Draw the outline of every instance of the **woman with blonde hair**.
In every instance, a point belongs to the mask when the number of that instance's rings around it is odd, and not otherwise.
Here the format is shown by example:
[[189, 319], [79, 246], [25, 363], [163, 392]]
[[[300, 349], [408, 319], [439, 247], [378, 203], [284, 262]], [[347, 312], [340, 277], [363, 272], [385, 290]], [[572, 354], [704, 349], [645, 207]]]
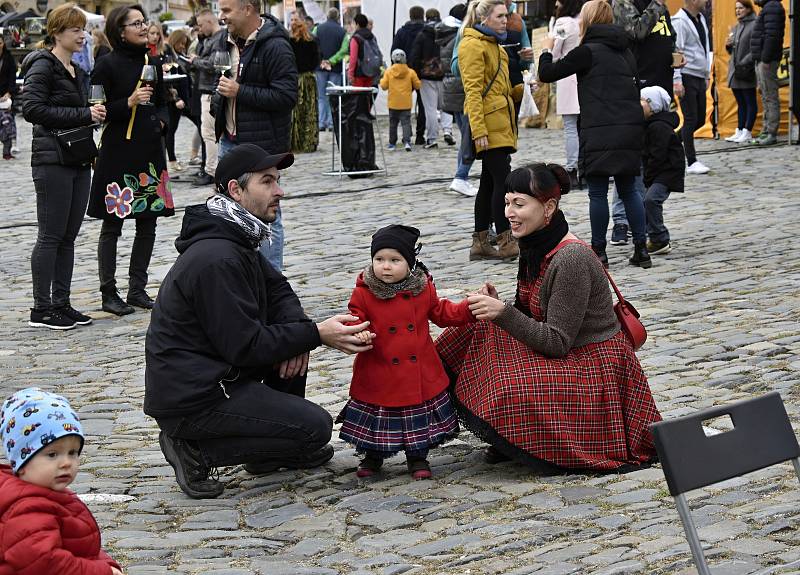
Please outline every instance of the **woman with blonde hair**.
[[295, 152], [314, 152], [317, 148], [319, 139], [318, 122], [318, 104], [315, 71], [321, 60], [319, 41], [311, 35], [304, 20], [295, 12], [292, 16], [290, 30], [290, 40], [295, 56], [298, 72], [298, 100], [293, 112], [292, 123], [291, 149]]
[[[82, 223], [90, 193], [91, 162], [96, 152], [91, 142], [92, 124], [102, 122], [106, 117], [106, 108], [102, 105], [88, 106], [83, 71], [71, 58], [84, 47], [86, 17], [74, 3], [66, 3], [52, 10], [47, 20], [47, 35], [53, 42], [52, 47], [34, 52], [27, 62], [22, 101], [24, 118], [33, 125], [31, 166], [36, 196], [38, 235], [31, 257], [34, 303], [28, 325], [58, 330], [66, 330], [92, 323], [92, 318], [74, 309], [69, 301], [74, 259], [74, 243]], [[75, 150], [83, 148], [78, 137], [82, 132], [84, 143], [88, 139], [89, 145], [72, 157], [65, 152], [63, 141], [55, 135], [67, 131], [73, 135], [63, 137], [74, 138]]]
[[[510, 154], [517, 150], [517, 121], [514, 104], [522, 99], [522, 84], [513, 87], [510, 81], [507, 52], [500, 46], [507, 38], [506, 26], [508, 15], [505, 0], [473, 0], [468, 7], [463, 26], [463, 35], [458, 47], [458, 66], [465, 93], [464, 112], [469, 121], [476, 159], [482, 160], [482, 171], [478, 193], [475, 198], [473, 243], [470, 249], [469, 260], [496, 259], [514, 259], [520, 252], [510, 232], [510, 225], [504, 214], [504, 190], [505, 180], [510, 171]], [[498, 250], [489, 244], [488, 229], [493, 221], [498, 235]]]
[[613, 176], [632, 228], [634, 251], [628, 262], [633, 265], [648, 269], [652, 264], [646, 246], [645, 212], [642, 197], [635, 191], [634, 180], [640, 173], [644, 131], [644, 120], [636, 78], [636, 62], [629, 48], [629, 39], [622, 27], [613, 24], [612, 7], [604, 0], [590, 0], [582, 7], [580, 15], [581, 44], [554, 63], [551, 51], [556, 40], [552, 37], [545, 37], [539, 63], [539, 79], [543, 82], [553, 82], [577, 74], [580, 113], [579, 156], [579, 172], [585, 176], [589, 191], [589, 207], [593, 250], [607, 267], [606, 240], [609, 217], [607, 194], [609, 177]]

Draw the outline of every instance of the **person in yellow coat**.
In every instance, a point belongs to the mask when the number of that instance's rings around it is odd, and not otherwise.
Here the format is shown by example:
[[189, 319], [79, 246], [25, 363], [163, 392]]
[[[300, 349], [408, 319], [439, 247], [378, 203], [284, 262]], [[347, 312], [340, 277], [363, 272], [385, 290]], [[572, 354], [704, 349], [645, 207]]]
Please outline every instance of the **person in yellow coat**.
[[391, 152], [396, 149], [398, 123], [402, 124], [403, 134], [403, 143], [406, 151], [411, 151], [411, 126], [412, 90], [419, 90], [422, 84], [415, 71], [407, 66], [405, 50], [400, 49], [394, 49], [391, 54], [392, 65], [384, 74], [380, 82], [380, 87], [384, 90], [388, 90], [389, 128], [389, 141], [388, 148]]
[[[521, 102], [523, 85], [511, 86], [508, 64], [509, 59], [504, 46], [506, 39], [507, 9], [504, 0], [473, 0], [470, 4], [464, 21], [463, 36], [458, 47], [458, 64], [465, 95], [464, 112], [470, 123], [473, 148], [477, 158], [483, 160], [479, 190], [475, 200], [475, 226], [469, 260], [492, 259], [512, 259], [520, 253], [515, 239], [511, 236], [509, 223], [504, 214], [505, 180], [510, 171], [510, 154], [517, 150], [517, 121], [514, 102]], [[488, 229], [493, 221], [498, 237], [496, 249], [488, 243]], [[509, 50], [520, 47], [508, 46]]]

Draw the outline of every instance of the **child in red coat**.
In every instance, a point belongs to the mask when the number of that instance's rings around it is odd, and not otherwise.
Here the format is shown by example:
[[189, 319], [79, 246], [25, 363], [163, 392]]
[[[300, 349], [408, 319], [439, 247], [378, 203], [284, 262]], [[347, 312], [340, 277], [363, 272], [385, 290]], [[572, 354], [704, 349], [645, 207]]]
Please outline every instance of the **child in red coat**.
[[65, 398], [34, 388], [29, 388], [17, 392], [4, 402], [0, 416], [0, 436], [11, 466], [0, 464], [0, 575], [122, 575], [119, 565], [101, 549], [99, 528], [89, 509], [68, 487], [76, 477], [84, 439], [78, 418]]
[[[424, 265], [416, 259], [419, 230], [409, 226], [392, 225], [379, 230], [373, 235], [371, 248], [372, 262], [359, 276], [349, 303], [350, 312], [361, 321], [370, 320], [370, 329], [376, 336], [371, 350], [359, 353], [355, 360], [349, 400], [336, 421], [342, 423], [340, 438], [356, 446], [356, 452], [366, 454], [357, 471], [358, 477], [368, 477], [379, 471], [386, 457], [405, 451], [409, 471], [416, 480], [432, 477], [427, 455], [431, 448], [458, 434], [458, 421], [447, 391], [448, 380], [429, 333], [429, 319], [440, 326], [460, 326], [475, 321], [465, 300], [458, 304], [438, 298], [432, 279]], [[365, 343], [369, 343], [366, 332], [362, 332]]]

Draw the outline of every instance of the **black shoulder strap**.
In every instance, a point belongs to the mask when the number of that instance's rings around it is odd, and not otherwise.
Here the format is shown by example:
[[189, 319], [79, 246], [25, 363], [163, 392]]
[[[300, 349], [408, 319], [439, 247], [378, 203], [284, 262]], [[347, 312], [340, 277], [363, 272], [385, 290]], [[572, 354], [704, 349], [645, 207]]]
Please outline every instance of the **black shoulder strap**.
[[501, 48], [498, 43], [497, 47], [498, 51], [498, 67], [492, 79], [485, 90], [484, 90], [482, 94], [482, 98], [485, 98], [488, 93], [489, 92], [499, 73], [500, 69], [502, 65], [502, 61], [500, 53]]

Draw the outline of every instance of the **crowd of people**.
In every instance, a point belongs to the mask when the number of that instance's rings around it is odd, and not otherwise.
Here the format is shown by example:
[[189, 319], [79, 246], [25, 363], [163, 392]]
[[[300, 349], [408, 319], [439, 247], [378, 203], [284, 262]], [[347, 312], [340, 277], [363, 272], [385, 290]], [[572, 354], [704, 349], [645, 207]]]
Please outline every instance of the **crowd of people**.
[[[23, 117], [34, 126], [31, 159], [39, 228], [31, 262], [34, 301], [29, 324], [64, 331], [93, 321], [69, 303], [75, 244], [85, 213], [102, 220], [97, 252], [102, 309], [121, 316], [141, 308], [152, 310], [145, 342], [145, 412], [158, 422], [160, 447], [181, 489], [192, 498], [217, 498], [225, 488], [212, 469], [240, 464], [248, 474], [316, 467], [333, 458], [331, 414], [304, 397], [311, 350], [323, 345], [355, 355], [349, 400], [338, 416], [340, 435], [362, 457], [355, 472], [361, 479], [381, 474], [384, 460], [403, 451], [411, 478], [431, 478], [429, 452], [459, 433], [459, 422], [487, 443], [486, 462], [516, 460], [541, 471], [626, 472], [653, 463], [656, 454], [648, 426], [661, 419], [639, 360], [615, 313], [608, 283], [606, 245], [610, 217], [632, 230], [631, 264], [645, 269], [671, 248], [663, 205], [672, 192], [684, 192], [685, 174], [702, 173], [691, 140], [702, 120], [709, 45], [702, 0], [691, 0], [671, 19], [662, 1], [561, 0], [531, 81], [525, 79], [534, 57], [525, 24], [509, 0], [477, 0], [454, 6], [444, 21], [437, 10], [412, 7], [409, 21], [396, 32], [387, 69], [367, 16], [359, 13], [349, 35], [333, 8], [318, 25], [296, 14], [288, 29], [253, 0], [219, 0], [219, 15], [206, 10], [197, 13], [198, 42], [179, 29], [165, 37], [139, 4], [117, 6], [108, 14], [104, 34], [95, 34], [91, 77], [72, 58], [86, 49], [85, 15], [70, 2], [52, 10], [47, 19], [48, 45], [31, 53], [24, 62]], [[318, 145], [318, 131], [335, 128], [326, 88], [346, 79], [353, 86], [388, 90], [391, 150], [397, 148], [399, 125], [404, 149], [458, 144], [451, 127], [459, 127], [460, 142], [451, 190], [476, 198], [469, 260], [517, 261], [515, 299], [504, 303], [491, 281], [458, 303], [438, 297], [430, 272], [420, 258], [420, 230], [403, 222], [377, 229], [344, 314], [312, 322], [283, 273], [282, 172]], [[11, 395], [0, 412], [0, 433], [10, 466], [0, 466], [0, 484], [19, 495], [13, 503], [1, 497], [2, 560], [18, 571], [52, 572], [55, 560], [101, 573], [121, 574], [120, 566], [103, 552], [88, 509], [66, 488], [75, 478], [84, 438], [78, 417], [64, 399], [36, 388]], [[186, 207], [176, 248], [179, 254], [153, 299], [146, 289], [158, 218], [175, 214], [170, 176], [185, 169], [176, 159], [174, 134], [181, 115], [198, 129], [192, 146], [202, 186], [213, 182], [213, 193], [204, 203]], [[537, 163], [511, 170], [511, 158], [518, 146], [518, 117], [526, 83], [558, 83], [558, 110], [564, 117], [566, 166]], [[779, 11], [769, 0], [754, 23], [746, 0], [737, 0], [742, 15], [730, 41], [734, 80], [739, 66], [753, 65], [765, 100], [770, 98]], [[592, 237], [588, 245], [574, 235], [560, 207], [562, 197], [586, 181]], [[116, 289], [117, 242], [126, 219], [136, 220], [126, 299]], [[742, 107], [740, 135], [752, 129], [752, 85], [736, 86]], [[774, 106], [768, 105], [763, 144], [774, 143]], [[466, 180], [475, 161], [482, 163], [477, 191]], [[20, 532], [50, 532], [28, 548]], [[612, 214], [607, 200], [610, 177], [619, 196]], [[680, 100], [684, 121], [679, 133], [673, 98]], [[447, 328], [434, 342], [428, 322]], [[13, 86], [0, 94], [0, 104], [16, 96]], [[412, 123], [413, 92], [418, 92], [416, 123]], [[99, 151], [92, 130], [102, 124]], [[370, 114], [373, 97], [358, 101]], [[750, 58], [740, 54], [749, 34]]]

